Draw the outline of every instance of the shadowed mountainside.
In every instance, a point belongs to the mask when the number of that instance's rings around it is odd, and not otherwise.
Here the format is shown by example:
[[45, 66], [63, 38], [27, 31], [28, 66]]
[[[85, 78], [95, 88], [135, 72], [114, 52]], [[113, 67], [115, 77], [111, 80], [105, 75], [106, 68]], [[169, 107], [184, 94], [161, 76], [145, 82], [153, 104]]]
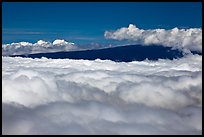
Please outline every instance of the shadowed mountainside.
[[24, 55], [15, 55], [11, 57], [15, 57], [18, 56], [22, 57], [39, 58], [43, 57], [55, 59], [63, 59], [67, 58], [72, 59], [84, 59], [91, 60], [100, 59], [104, 60], [106, 59], [116, 61], [122, 61], [126, 62], [135, 61], [133, 60], [141, 61], [147, 59], [151, 60], [166, 59], [170, 59], [183, 57], [183, 56], [182, 52], [178, 50], [174, 50], [169, 47], [158, 46], [154, 45], [149, 46], [135, 45], [127, 45], [129, 46], [124, 46], [116, 47], [101, 49], [88, 50], [78, 51], [63, 52], [47, 53], [40, 53]]

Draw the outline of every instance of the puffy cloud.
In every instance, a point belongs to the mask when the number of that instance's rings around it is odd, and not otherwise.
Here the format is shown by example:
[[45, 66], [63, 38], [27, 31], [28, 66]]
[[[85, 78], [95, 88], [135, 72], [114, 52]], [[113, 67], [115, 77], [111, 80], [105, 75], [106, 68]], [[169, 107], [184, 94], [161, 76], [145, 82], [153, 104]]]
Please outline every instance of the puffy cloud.
[[2, 55], [17, 55], [26, 54], [39, 53], [56, 52], [61, 51], [65, 51], [76, 50], [78, 48], [74, 43], [65, 41], [66, 40], [62, 40], [56, 39], [58, 40], [53, 41], [53, 43], [47, 42], [42, 40], [36, 41], [38, 42], [33, 44], [28, 42], [23, 42], [7, 44], [3, 44], [2, 47]]
[[2, 133], [5, 134], [202, 134], [202, 56], [198, 55], [188, 55], [182, 58], [171, 60], [160, 59], [156, 61], [145, 60], [140, 62], [136, 61], [130, 62], [115, 62], [108, 60], [102, 60], [98, 59], [93, 61], [85, 60], [57, 59], [49, 59], [45, 58], [37, 59], [15, 57], [2, 57]]
[[60, 40], [58, 39], [54, 41], [53, 44], [54, 45], [64, 45], [69, 44], [74, 45], [74, 43], [69, 43], [64, 40]]
[[146, 30], [137, 28], [134, 24], [130, 24], [128, 28], [124, 27], [112, 32], [110, 31], [105, 31], [104, 36], [108, 39], [123, 40], [127, 40], [134, 41], [139, 44], [146, 45], [152, 45], [150, 44], [160, 45], [164, 46], [171, 47], [182, 50], [185, 52], [195, 51], [202, 52], [202, 30], [203, 29], [199, 28], [181, 29], [175, 28], [169, 30], [161, 29], [152, 29]]

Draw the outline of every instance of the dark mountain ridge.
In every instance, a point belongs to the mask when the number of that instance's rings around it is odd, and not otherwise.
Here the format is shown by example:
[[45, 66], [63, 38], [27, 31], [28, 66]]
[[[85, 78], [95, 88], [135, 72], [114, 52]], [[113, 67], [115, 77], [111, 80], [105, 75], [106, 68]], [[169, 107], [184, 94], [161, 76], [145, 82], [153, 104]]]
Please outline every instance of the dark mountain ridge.
[[126, 62], [135, 61], [133, 60], [141, 61], [147, 59], [151, 60], [166, 59], [171, 59], [183, 57], [183, 53], [182, 52], [178, 50], [174, 50], [169, 47], [167, 47], [156, 45], [143, 46], [141, 45], [129, 45], [125, 46], [122, 46], [109, 48], [99, 49], [90, 50], [72, 51], [61, 52], [47, 53], [40, 53], [24, 55], [15, 55], [11, 56], [14, 57], [18, 56], [20, 57], [39, 58], [44, 57], [48, 58], [57, 59], [80, 59], [93, 60], [97, 59], [117, 61], [122, 61]]

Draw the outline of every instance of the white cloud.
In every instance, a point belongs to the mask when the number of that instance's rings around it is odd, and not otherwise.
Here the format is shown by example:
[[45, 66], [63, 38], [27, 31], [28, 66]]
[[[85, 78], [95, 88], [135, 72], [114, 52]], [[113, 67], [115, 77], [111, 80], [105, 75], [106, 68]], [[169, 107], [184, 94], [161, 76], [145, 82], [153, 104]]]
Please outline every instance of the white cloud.
[[196, 55], [189, 55], [179, 59], [151, 61], [147, 60], [139, 62], [135, 61], [126, 63], [124, 62], [115, 62], [108, 60], [102, 60], [98, 59], [93, 61], [85, 60], [57, 59], [49, 59], [45, 58], [37, 59], [14, 57], [2, 57], [2, 115], [2, 133], [5, 134], [202, 134], [202, 56]]
[[135, 25], [131, 24], [127, 28], [125, 27], [121, 28], [115, 31], [105, 31], [104, 36], [108, 39], [123, 40], [127, 40], [134, 41], [139, 44], [146, 45], [156, 44], [183, 50], [184, 52], [195, 51], [202, 52], [202, 30], [203, 29], [199, 28], [181, 29], [175, 28], [169, 30], [161, 29], [152, 29], [146, 30], [137, 28]]
[[28, 42], [23, 42], [7, 44], [3, 44], [2, 47], [2, 55], [15, 55], [26, 54], [39, 53], [56, 52], [61, 51], [65, 51], [76, 50], [78, 48], [74, 43], [65, 41], [66, 40], [62, 40], [56, 39], [58, 40], [53, 41], [53, 43], [47, 42], [42, 40], [36, 41], [38, 42], [33, 44]]
[[74, 43], [69, 43], [64, 40], [60, 40], [58, 39], [54, 41], [53, 44], [54, 45], [64, 45], [69, 44], [74, 45]]

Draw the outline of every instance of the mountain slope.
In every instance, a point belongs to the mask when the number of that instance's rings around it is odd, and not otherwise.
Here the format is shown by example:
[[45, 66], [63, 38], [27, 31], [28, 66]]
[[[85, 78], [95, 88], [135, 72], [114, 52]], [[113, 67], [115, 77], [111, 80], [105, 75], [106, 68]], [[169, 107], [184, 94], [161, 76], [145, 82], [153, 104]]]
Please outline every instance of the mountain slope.
[[123, 61], [128, 62], [136, 60], [141, 61], [146, 59], [146, 58], [150, 60], [165, 59], [169, 59], [178, 58], [183, 56], [182, 52], [178, 50], [173, 50], [169, 47], [165, 47], [156, 45], [147, 46], [137, 45], [130, 45], [126, 46], [123, 46], [110, 48], [93, 50], [75, 51], [65, 52], [45, 53], [40, 53], [24, 55], [14, 55], [17, 56], [24, 57], [39, 58], [44, 57], [56, 59], [60, 58], [61, 59], [67, 58], [72, 59], [82, 59], [93, 60], [98, 58], [99, 59], [106, 59], [116, 61]]

